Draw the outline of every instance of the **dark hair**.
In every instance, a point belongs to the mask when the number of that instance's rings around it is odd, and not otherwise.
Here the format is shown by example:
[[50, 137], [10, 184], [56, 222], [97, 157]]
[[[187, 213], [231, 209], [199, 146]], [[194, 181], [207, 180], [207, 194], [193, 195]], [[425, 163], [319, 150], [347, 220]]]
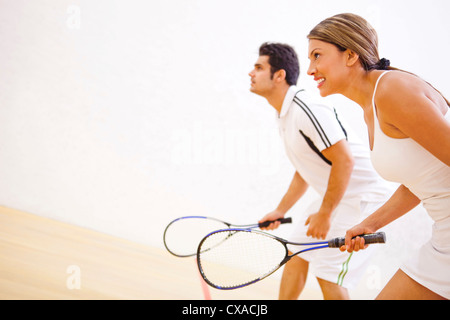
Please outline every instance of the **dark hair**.
[[261, 45], [259, 49], [259, 56], [269, 56], [269, 63], [271, 67], [271, 77], [276, 72], [282, 69], [286, 71], [286, 80], [289, 85], [296, 85], [297, 83], [300, 72], [299, 63], [297, 55], [294, 49], [290, 46], [285, 44], [277, 43], [270, 43], [266, 42]]

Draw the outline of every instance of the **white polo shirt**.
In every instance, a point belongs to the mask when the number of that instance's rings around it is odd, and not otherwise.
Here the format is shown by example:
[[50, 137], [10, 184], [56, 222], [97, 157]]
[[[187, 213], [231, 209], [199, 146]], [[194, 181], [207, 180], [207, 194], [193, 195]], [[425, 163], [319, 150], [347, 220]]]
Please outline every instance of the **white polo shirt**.
[[286, 94], [281, 111], [277, 118], [280, 132], [288, 158], [298, 172], [309, 185], [323, 198], [326, 192], [332, 163], [323, 156], [321, 152], [343, 139], [347, 139], [355, 161], [354, 169], [347, 189], [341, 202], [359, 200], [369, 202], [385, 201], [387, 196], [391, 190], [384, 180], [380, 178], [373, 168], [370, 159], [369, 150], [349, 127], [339, 118], [335, 109], [325, 105], [314, 102], [306, 93], [295, 86], [291, 86]]

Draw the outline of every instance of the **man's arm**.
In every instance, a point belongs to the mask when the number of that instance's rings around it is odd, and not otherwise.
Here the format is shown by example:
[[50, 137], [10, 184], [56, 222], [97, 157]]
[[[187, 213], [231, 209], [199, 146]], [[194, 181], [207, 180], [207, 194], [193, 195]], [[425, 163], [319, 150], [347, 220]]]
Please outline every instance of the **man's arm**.
[[320, 208], [318, 212], [312, 215], [307, 219], [305, 224], [309, 226], [307, 233], [308, 236], [321, 239], [325, 239], [331, 225], [331, 215], [338, 205], [347, 189], [354, 166], [354, 159], [348, 144], [346, 140], [340, 140], [340, 141], [328, 148], [322, 151], [322, 153], [328, 160], [332, 162], [330, 174], [327, 189]]
[[[259, 222], [263, 222], [267, 220], [276, 220], [280, 218], [283, 218], [289, 209], [291, 209], [296, 202], [304, 195], [308, 188], [308, 184], [304, 180], [298, 172], [296, 172], [286, 193], [283, 197], [278, 206], [275, 210], [263, 217]], [[272, 230], [278, 228], [281, 222], [274, 222], [263, 230]]]

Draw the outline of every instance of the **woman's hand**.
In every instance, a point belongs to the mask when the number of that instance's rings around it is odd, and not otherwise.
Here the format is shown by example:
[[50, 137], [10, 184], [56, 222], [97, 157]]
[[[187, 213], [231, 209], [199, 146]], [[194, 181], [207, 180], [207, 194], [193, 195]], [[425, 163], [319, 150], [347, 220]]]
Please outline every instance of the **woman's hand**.
[[340, 248], [341, 251], [356, 252], [360, 250], [365, 249], [369, 246], [365, 245], [365, 241], [364, 238], [358, 236], [360, 235], [369, 234], [376, 232], [374, 231], [377, 231], [369, 227], [360, 224], [350, 229], [346, 232], [345, 241], [345, 245]]

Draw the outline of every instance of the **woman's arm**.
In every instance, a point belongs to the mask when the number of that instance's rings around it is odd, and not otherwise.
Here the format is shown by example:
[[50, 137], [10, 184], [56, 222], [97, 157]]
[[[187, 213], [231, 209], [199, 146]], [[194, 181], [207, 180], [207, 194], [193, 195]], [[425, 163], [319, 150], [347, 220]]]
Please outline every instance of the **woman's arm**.
[[359, 250], [365, 248], [364, 239], [358, 237], [352, 240], [353, 237], [364, 234], [373, 233], [402, 216], [417, 206], [421, 202], [409, 189], [402, 185], [401, 185], [386, 203], [358, 225], [347, 231], [346, 236], [346, 245], [340, 248], [342, 252], [346, 250], [350, 252]]

